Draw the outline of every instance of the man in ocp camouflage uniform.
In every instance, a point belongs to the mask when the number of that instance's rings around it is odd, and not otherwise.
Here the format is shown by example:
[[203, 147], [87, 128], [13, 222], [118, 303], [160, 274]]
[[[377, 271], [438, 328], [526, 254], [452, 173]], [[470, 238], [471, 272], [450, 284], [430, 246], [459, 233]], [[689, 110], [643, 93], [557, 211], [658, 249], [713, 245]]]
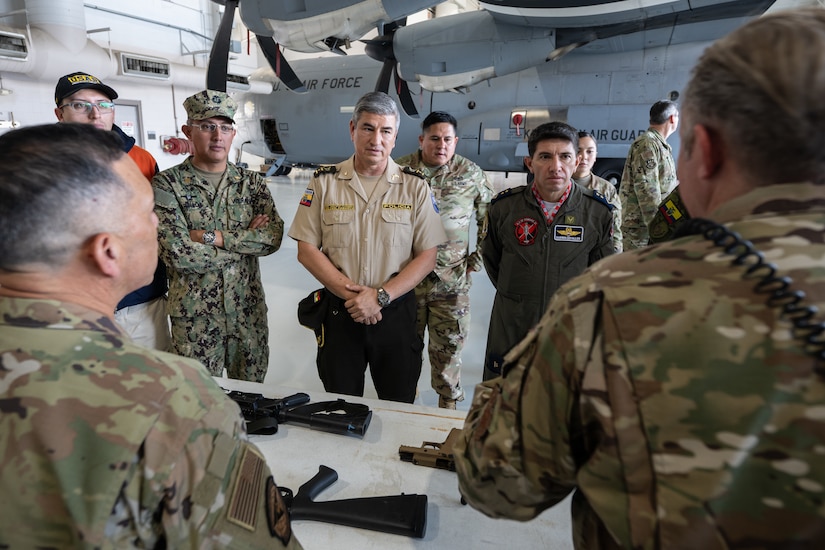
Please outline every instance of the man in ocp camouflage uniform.
[[230, 164], [227, 159], [235, 133], [233, 119], [238, 105], [225, 93], [205, 89], [184, 101], [188, 119], [182, 130], [193, 144], [194, 154], [179, 165], [162, 172], [153, 179], [159, 223], [160, 253], [169, 270], [169, 308], [174, 353], [201, 360], [213, 375], [221, 375], [225, 367], [230, 378], [263, 382], [267, 370], [269, 357], [267, 311], [258, 258], [276, 252], [281, 244], [284, 223], [278, 213], [263, 176]]
[[605, 259], [559, 289], [538, 327], [507, 356], [504, 377], [479, 386], [455, 451], [460, 490], [469, 503], [490, 516], [529, 520], [573, 492], [574, 543], [577, 548], [703, 549], [746, 548], [825, 548], [825, 345], [822, 338], [825, 301], [825, 9], [811, 8], [760, 17], [705, 50], [684, 93], [679, 171], [681, 196], [693, 217], [681, 238]]
[[669, 194], [677, 183], [676, 170], [670, 145], [665, 141], [677, 129], [679, 121], [679, 112], [675, 102], [664, 100], [655, 103], [650, 110], [650, 127], [634, 141], [630, 148], [623, 171], [619, 192], [619, 197], [622, 204], [622, 220], [621, 227], [624, 250], [632, 250], [647, 246], [649, 239], [649, 226], [665, 196]]
[[157, 260], [157, 222], [151, 185], [124, 151], [117, 135], [86, 124], [66, 124], [29, 127], [0, 136], [0, 231], [9, 238], [0, 239], [0, 503], [0, 548], [301, 548], [291, 533], [289, 517], [261, 451], [248, 442], [238, 406], [227, 397], [198, 362], [135, 344], [115, 322], [114, 307], [123, 296], [151, 281]]
[[[429, 333], [428, 349], [431, 368], [431, 385], [439, 395], [439, 407], [455, 409], [457, 401], [464, 400], [464, 391], [460, 383], [461, 353], [467, 338], [470, 321], [469, 294], [472, 282], [471, 273], [482, 269], [483, 264], [480, 254], [480, 243], [484, 236], [484, 222], [488, 206], [493, 193], [485, 174], [476, 164], [455, 152], [458, 140], [456, 119], [448, 113], [436, 111], [427, 115], [422, 124], [422, 133], [419, 137], [420, 150], [396, 160], [398, 164], [417, 169], [424, 174], [437, 202], [441, 219], [448, 241], [438, 247], [436, 267], [415, 289], [417, 304], [417, 329], [422, 341], [426, 329]], [[470, 253], [470, 231], [473, 218], [478, 228], [475, 250]]]

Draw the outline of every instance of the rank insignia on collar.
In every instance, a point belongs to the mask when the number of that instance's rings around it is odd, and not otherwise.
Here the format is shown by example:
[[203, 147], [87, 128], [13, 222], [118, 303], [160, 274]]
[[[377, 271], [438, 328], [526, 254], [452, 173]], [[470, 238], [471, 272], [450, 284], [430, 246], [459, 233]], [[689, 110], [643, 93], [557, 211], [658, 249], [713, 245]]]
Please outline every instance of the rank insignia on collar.
[[408, 166], [404, 166], [403, 168], [402, 166], [402, 171], [408, 174], [416, 176], [422, 179], [426, 179], [424, 173], [416, 169], [414, 169]]
[[323, 174], [334, 174], [338, 171], [336, 165], [326, 165], [320, 167], [315, 170], [313, 176], [317, 178], [318, 177]]

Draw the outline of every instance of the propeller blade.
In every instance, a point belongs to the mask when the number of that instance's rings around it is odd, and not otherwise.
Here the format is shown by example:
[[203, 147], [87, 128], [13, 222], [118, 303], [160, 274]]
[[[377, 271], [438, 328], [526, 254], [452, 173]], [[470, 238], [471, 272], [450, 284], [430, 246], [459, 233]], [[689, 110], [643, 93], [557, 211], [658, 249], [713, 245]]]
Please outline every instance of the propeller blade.
[[296, 92], [302, 93], [307, 91], [303, 83], [283, 56], [281, 51], [278, 45], [273, 38], [255, 34], [256, 38], [261, 49], [265, 57], [277, 76], [287, 87]]
[[226, 0], [224, 4], [225, 8], [210, 54], [207, 71], [206, 82], [207, 89], [224, 92], [226, 92], [226, 77], [228, 70], [229, 51], [232, 27], [235, 11], [239, 4], [239, 0]]
[[375, 91], [380, 91], [388, 94], [390, 79], [394, 69], [394, 61], [388, 58], [384, 62], [375, 86]]
[[419, 118], [419, 114], [415, 105], [408, 83], [399, 76], [397, 69], [397, 65], [394, 64], [393, 69], [393, 74], [395, 86], [395, 90], [398, 96], [404, 111], [407, 115], [413, 118]]

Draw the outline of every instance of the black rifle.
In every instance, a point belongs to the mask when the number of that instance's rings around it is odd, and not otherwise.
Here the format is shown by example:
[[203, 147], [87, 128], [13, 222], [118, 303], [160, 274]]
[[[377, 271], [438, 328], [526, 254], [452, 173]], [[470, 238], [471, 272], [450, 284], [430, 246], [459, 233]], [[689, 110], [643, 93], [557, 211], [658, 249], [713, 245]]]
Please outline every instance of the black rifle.
[[277, 432], [279, 423], [289, 422], [307, 426], [312, 429], [339, 434], [363, 437], [370, 423], [372, 412], [367, 405], [347, 402], [343, 399], [308, 404], [310, 399], [306, 393], [297, 393], [281, 399], [266, 398], [261, 394], [247, 392], [223, 390], [238, 404], [247, 423], [247, 432], [251, 434], [273, 434]]
[[282, 496], [293, 520], [311, 520], [418, 538], [423, 538], [426, 530], [427, 510], [427, 495], [405, 494], [390, 496], [368, 497], [321, 502], [313, 501], [315, 497], [338, 479], [337, 471], [320, 464], [318, 474], [301, 486], [295, 495], [289, 488], [279, 487]]

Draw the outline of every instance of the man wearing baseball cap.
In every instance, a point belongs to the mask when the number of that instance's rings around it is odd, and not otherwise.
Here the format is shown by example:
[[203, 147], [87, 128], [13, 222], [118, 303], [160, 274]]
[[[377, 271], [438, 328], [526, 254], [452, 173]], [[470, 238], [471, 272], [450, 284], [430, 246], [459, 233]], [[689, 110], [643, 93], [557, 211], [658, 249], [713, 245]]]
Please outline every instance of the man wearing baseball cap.
[[228, 377], [263, 382], [267, 370], [269, 356], [267, 314], [258, 257], [273, 253], [280, 247], [284, 223], [278, 213], [263, 176], [230, 164], [228, 157], [235, 134], [234, 119], [237, 103], [224, 92], [204, 90], [184, 100], [187, 122], [181, 129], [193, 145], [194, 154], [177, 166], [161, 172], [153, 180], [161, 257], [169, 268], [169, 298], [168, 309], [171, 320], [173, 352], [198, 359], [215, 375], [221, 375], [225, 367]]
[[[59, 122], [89, 124], [101, 129], [114, 132], [121, 137], [124, 152], [136, 163], [144, 177], [151, 180], [158, 171], [157, 163], [150, 153], [136, 144], [134, 138], [124, 133], [114, 122], [114, 101], [118, 96], [117, 92], [94, 76], [83, 72], [76, 72], [63, 76], [58, 80], [55, 90], [55, 113]], [[137, 344], [167, 352], [171, 346], [166, 308], [167, 277], [164, 263], [159, 260], [152, 283], [128, 294], [117, 305], [115, 319]]]

